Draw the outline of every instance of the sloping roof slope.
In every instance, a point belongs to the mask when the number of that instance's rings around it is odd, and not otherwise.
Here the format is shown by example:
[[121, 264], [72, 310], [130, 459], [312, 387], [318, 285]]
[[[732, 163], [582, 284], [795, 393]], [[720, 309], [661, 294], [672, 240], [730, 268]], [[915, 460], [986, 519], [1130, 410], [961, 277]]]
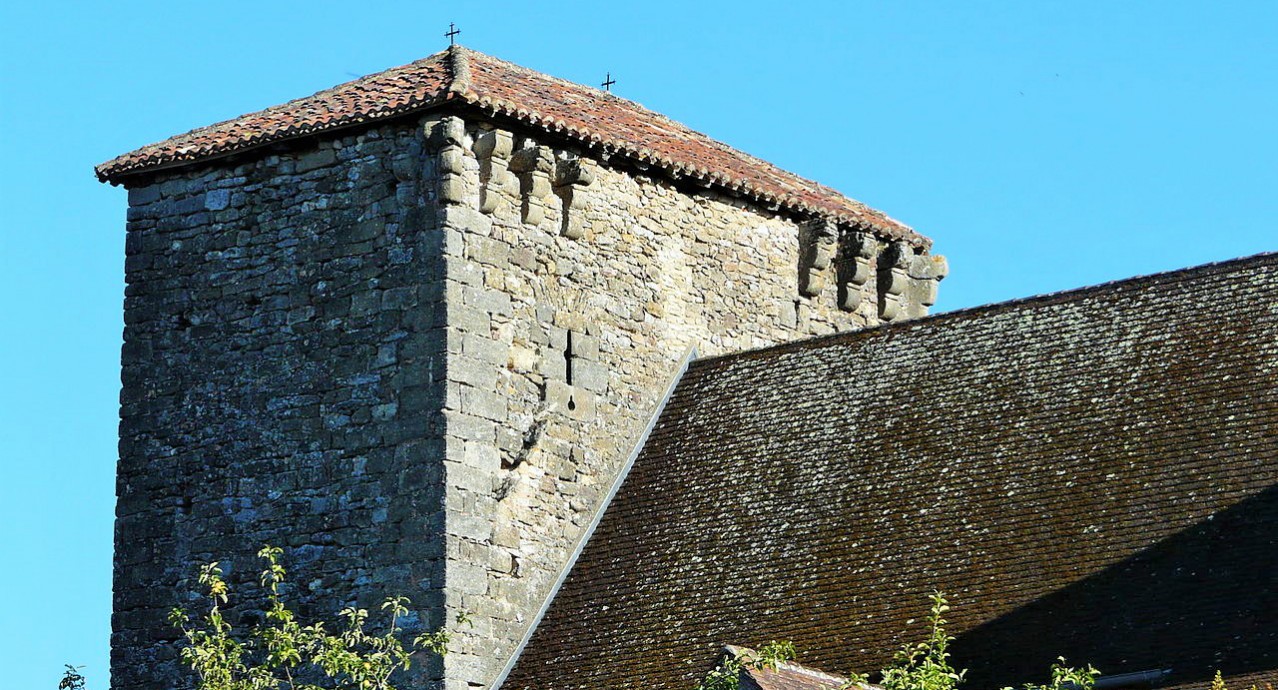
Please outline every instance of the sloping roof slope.
[[657, 167], [677, 178], [689, 178], [769, 205], [830, 219], [925, 247], [930, 241], [900, 222], [824, 186], [799, 177], [721, 143], [635, 103], [601, 90], [554, 78], [458, 45], [421, 60], [357, 79], [306, 97], [196, 130], [124, 154], [95, 168], [100, 180], [120, 183], [131, 175], [200, 162], [270, 144], [415, 113], [447, 103], [476, 108], [492, 116], [509, 118], [617, 156]]
[[1271, 254], [696, 362], [688, 369], [626, 479], [510, 675], [504, 689], [637, 688], [688, 690], [712, 666], [723, 643], [756, 646], [770, 639], [794, 641], [803, 663], [832, 673], [881, 669], [901, 643], [923, 639], [927, 592], [939, 587], [951, 596], [954, 661], [971, 669], [969, 688], [1046, 680], [1047, 667], [1058, 654], [1113, 674], [1171, 667], [1170, 684], [1207, 684], [1214, 670], [1253, 681], [1278, 678], [1278, 259]]

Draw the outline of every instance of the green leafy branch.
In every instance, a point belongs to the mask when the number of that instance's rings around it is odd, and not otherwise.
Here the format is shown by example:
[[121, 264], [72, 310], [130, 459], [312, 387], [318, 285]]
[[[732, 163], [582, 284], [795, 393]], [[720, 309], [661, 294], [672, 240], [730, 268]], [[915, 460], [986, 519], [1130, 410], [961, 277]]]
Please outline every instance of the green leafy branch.
[[954, 669], [949, 663], [949, 643], [955, 639], [945, 631], [946, 620], [943, 615], [951, 609], [944, 595], [935, 591], [929, 597], [931, 604], [928, 620], [929, 632], [924, 640], [912, 646], [907, 645], [897, 652], [891, 665], [882, 671], [882, 685], [885, 690], [954, 690], [962, 681], [966, 671]]
[[64, 664], [65, 668], [64, 674], [58, 685], [58, 690], [84, 690], [86, 683], [85, 677], [79, 673], [79, 669], [84, 667], [79, 667], [68, 664]]
[[737, 690], [740, 686], [740, 673], [746, 669], [764, 669], [775, 670], [779, 664], [793, 660], [796, 656], [796, 649], [790, 641], [771, 641], [754, 652], [745, 651], [725, 656], [721, 663], [701, 681], [696, 690]]
[[[339, 614], [342, 624], [336, 632], [330, 632], [322, 622], [303, 624], [281, 598], [280, 590], [287, 573], [280, 561], [283, 549], [266, 545], [257, 555], [266, 562], [259, 581], [266, 594], [265, 623], [254, 627], [245, 635], [240, 635], [226, 619], [222, 608], [229, 603], [230, 589], [217, 562], [201, 566], [198, 579], [208, 603], [206, 613], [195, 621], [182, 609], [173, 609], [168, 620], [182, 632], [186, 644], [180, 652], [182, 661], [197, 675], [197, 690], [321, 690], [326, 687], [342, 690], [394, 690], [391, 680], [396, 671], [410, 669], [413, 653], [422, 652], [443, 656], [452, 637], [446, 628], [418, 635], [408, 644], [403, 643], [400, 622], [409, 612], [410, 599], [399, 595], [386, 599], [379, 609], [388, 621], [382, 634], [369, 633], [369, 611], [358, 608], [345, 608]], [[470, 622], [466, 614], [458, 613], [457, 624]], [[313, 679], [324, 685], [299, 680], [303, 678]]]
[[[955, 690], [962, 682], [966, 673], [951, 666], [949, 647], [954, 638], [945, 631], [947, 621], [944, 617], [950, 608], [944, 595], [938, 591], [928, 596], [931, 602], [928, 618], [928, 634], [921, 642], [906, 645], [896, 653], [891, 664], [880, 672], [882, 690]], [[703, 678], [695, 690], [739, 690], [742, 671], [749, 669], [775, 669], [779, 663], [792, 660], [797, 656], [793, 643], [772, 641], [753, 654], [742, 653], [725, 657], [718, 666]], [[1022, 690], [1092, 690], [1099, 672], [1090, 665], [1082, 669], [1067, 667], [1063, 657], [1051, 667], [1051, 681], [1048, 685], [1026, 684]], [[836, 690], [850, 690], [868, 685], [868, 675], [851, 674]], [[1211, 690], [1226, 690], [1221, 682], [1219, 688], [1214, 683]]]
[[[1228, 690], [1228, 689], [1220, 671], [1217, 670], [1210, 686], [1210, 690]], [[1265, 683], [1265, 690], [1274, 690], [1274, 685], [1271, 683]], [[1253, 683], [1248, 690], [1259, 690], [1257, 684]]]
[[[1092, 690], [1096, 679], [1099, 675], [1099, 671], [1090, 665], [1080, 669], [1065, 666], [1065, 657], [1058, 657], [1058, 662], [1051, 665], [1051, 682], [1046, 685], [1028, 683], [1024, 685], [1024, 690]], [[1014, 690], [1007, 687], [1002, 690]]]

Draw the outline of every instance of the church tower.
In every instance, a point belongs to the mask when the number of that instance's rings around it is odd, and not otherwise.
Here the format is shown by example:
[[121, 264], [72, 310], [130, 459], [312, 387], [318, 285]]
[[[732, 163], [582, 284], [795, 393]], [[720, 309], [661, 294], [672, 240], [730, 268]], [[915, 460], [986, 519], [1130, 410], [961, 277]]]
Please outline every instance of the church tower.
[[264, 542], [282, 546], [294, 581], [289, 596], [318, 617], [399, 592], [412, 598], [424, 629], [467, 611], [475, 625], [461, 628], [443, 665], [427, 670], [452, 690], [487, 687], [497, 679], [560, 578], [691, 351], [704, 357], [921, 316], [947, 269], [926, 238], [877, 211], [725, 146], [629, 101], [456, 46], [423, 60], [136, 150], [97, 167], [99, 178], [129, 189], [111, 685], [117, 690], [166, 689], [181, 672], [165, 614], [193, 589], [194, 564], [220, 559], [235, 582], [255, 577], [254, 553]]

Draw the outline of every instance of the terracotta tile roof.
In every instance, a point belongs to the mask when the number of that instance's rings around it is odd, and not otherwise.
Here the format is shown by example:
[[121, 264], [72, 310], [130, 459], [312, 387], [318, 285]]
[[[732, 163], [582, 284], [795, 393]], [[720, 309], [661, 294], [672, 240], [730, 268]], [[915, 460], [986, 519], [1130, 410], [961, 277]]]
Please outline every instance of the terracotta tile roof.
[[[775, 668], [743, 668], [741, 675], [741, 690], [839, 690], [847, 682], [847, 678], [826, 673], [792, 662], [778, 664]], [[751, 649], [727, 645], [727, 653], [739, 656], [743, 654], [754, 655]], [[882, 690], [876, 686], [866, 685], [858, 685], [859, 690]]]
[[898, 221], [822, 185], [806, 180], [716, 141], [681, 124], [613, 94], [552, 77], [458, 46], [424, 59], [355, 80], [297, 100], [192, 131], [130, 152], [96, 167], [99, 180], [120, 183], [132, 175], [204, 161], [287, 140], [419, 112], [446, 102], [473, 108], [571, 139], [596, 150], [659, 168], [675, 178], [686, 178], [792, 212], [822, 217], [925, 247], [931, 242]]
[[967, 686], [976, 690], [1044, 681], [1056, 655], [1115, 674], [1171, 667], [1168, 685], [1206, 688], [1215, 670], [1250, 683], [1278, 680], [1278, 431], [1278, 253], [694, 362], [677, 387], [631, 470], [503, 685], [505, 690], [644, 687], [654, 690], [687, 690], [713, 666], [722, 644], [789, 640], [815, 668], [865, 672], [883, 668], [902, 643], [922, 640], [927, 592], [938, 587], [952, 596], [953, 663], [970, 670]]
[[747, 669], [743, 671], [741, 690], [838, 690], [845, 679], [840, 678], [809, 669], [796, 664], [787, 663], [778, 665], [776, 669]]
[[118, 183], [135, 174], [188, 165], [270, 144], [337, 129], [376, 121], [421, 110], [444, 101], [451, 78], [444, 52], [419, 61], [358, 79], [309, 96], [194, 130], [138, 149], [101, 164], [94, 169], [100, 181]]

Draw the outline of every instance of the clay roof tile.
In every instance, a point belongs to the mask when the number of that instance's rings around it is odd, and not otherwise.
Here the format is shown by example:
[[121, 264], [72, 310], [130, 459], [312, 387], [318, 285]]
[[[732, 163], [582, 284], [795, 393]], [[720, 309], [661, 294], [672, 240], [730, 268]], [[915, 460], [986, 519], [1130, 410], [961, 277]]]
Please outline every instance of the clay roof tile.
[[122, 183], [139, 174], [199, 163], [274, 143], [427, 110], [451, 100], [477, 106], [493, 114], [512, 117], [529, 126], [553, 132], [671, 171], [687, 171], [689, 176], [747, 196], [764, 199], [798, 214], [823, 216], [853, 225], [865, 225], [886, 238], [903, 239], [925, 249], [931, 242], [907, 226], [829, 188], [797, 176], [719, 142], [635, 103], [601, 90], [559, 79], [457, 45], [423, 59], [351, 81], [303, 98], [187, 132], [122, 155], [97, 166], [96, 173], [103, 182]]

